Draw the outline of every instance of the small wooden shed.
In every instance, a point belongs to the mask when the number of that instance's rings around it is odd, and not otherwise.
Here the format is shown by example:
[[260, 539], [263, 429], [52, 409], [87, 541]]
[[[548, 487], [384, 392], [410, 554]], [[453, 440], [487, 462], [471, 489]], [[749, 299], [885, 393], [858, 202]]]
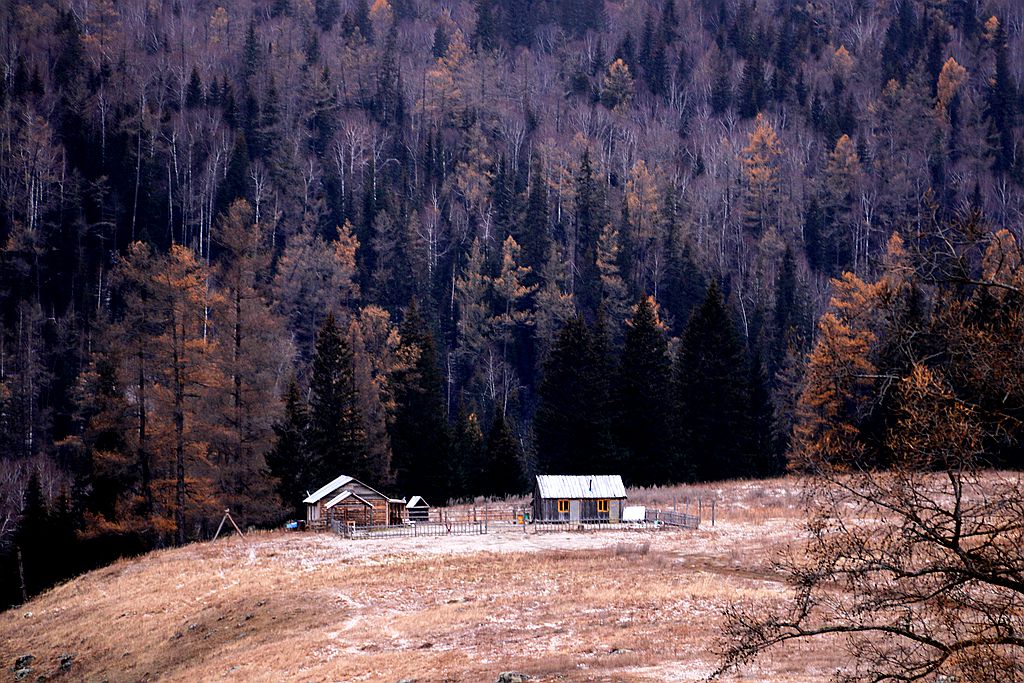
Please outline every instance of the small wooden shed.
[[305, 498], [307, 528], [325, 528], [333, 521], [337, 520], [345, 524], [353, 523], [360, 526], [385, 526], [402, 523], [405, 501], [390, 498], [377, 490], [347, 475], [341, 475]]
[[429, 515], [430, 505], [420, 496], [412, 496], [406, 506], [407, 516], [409, 521], [425, 522], [429, 521]]
[[537, 475], [533, 497], [533, 514], [535, 522], [620, 522], [626, 496], [625, 489], [620, 475]]

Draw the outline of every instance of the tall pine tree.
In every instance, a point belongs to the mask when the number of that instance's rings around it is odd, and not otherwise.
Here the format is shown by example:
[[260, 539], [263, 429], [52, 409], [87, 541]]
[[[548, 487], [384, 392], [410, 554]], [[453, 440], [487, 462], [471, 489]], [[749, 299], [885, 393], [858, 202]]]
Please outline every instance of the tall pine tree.
[[624, 473], [631, 485], [648, 485], [668, 483], [673, 475], [673, 454], [671, 432], [671, 365], [663, 326], [659, 318], [657, 305], [652, 297], [644, 297], [637, 305], [631, 319], [627, 324], [618, 376], [616, 437], [623, 450], [627, 465]]
[[500, 409], [496, 409], [488, 433], [486, 444], [484, 480], [484, 493], [491, 496], [503, 497], [513, 494], [522, 494], [525, 488], [525, 483], [519, 446]]
[[451, 463], [448, 457], [449, 438], [444, 404], [443, 381], [438, 364], [437, 351], [432, 333], [414, 301], [408, 307], [399, 330], [404, 352], [416, 360], [410, 365], [394, 373], [391, 380], [395, 405], [394, 417], [390, 429], [396, 485], [404, 496], [421, 495], [436, 505], [442, 503], [453, 494]]
[[371, 475], [375, 469], [368, 460], [362, 420], [359, 411], [353, 365], [353, 355], [342, 331], [337, 324], [333, 314], [329, 314], [318, 333], [312, 365], [310, 411], [309, 448], [312, 454], [313, 472], [321, 484], [344, 474], [363, 480], [372, 486], [381, 484]]
[[677, 436], [683, 470], [677, 473], [703, 481], [750, 475], [749, 438], [750, 433], [748, 375], [744, 350], [717, 285], [713, 281], [703, 303], [693, 314], [685, 331], [674, 372]]
[[304, 513], [302, 501], [308, 492], [316, 489], [321, 483], [316, 477], [308, 441], [309, 437], [310, 418], [308, 408], [302, 397], [298, 384], [293, 380], [290, 384], [285, 399], [284, 415], [280, 423], [274, 426], [276, 441], [274, 446], [265, 457], [269, 472], [277, 481], [276, 489], [284, 506], [293, 512], [296, 517], [302, 517]]
[[554, 474], [618, 474], [619, 461], [611, 430], [612, 425], [607, 342], [592, 332], [580, 316], [567, 323], [559, 334], [543, 369], [543, 376], [538, 391], [538, 405], [534, 425], [539, 472]]

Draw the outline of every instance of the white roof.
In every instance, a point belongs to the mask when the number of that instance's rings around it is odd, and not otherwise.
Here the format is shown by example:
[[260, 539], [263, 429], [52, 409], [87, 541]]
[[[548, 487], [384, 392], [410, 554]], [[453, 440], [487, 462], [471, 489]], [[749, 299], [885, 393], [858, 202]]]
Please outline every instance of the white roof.
[[621, 498], [626, 498], [625, 489], [620, 475], [537, 475], [537, 482], [540, 498], [594, 499]]
[[325, 504], [325, 509], [331, 509], [337, 504], [350, 497], [354, 498], [369, 507], [373, 507], [372, 504], [356, 494], [350, 491], [343, 491], [343, 492]]
[[[347, 475], [342, 475], [309, 495], [304, 499], [303, 503], [308, 504], [315, 504], [322, 499], [338, 490], [341, 487], [353, 482], [360, 484], [382, 498], [386, 498], [391, 502], [405, 502], [391, 499], [386, 496], [379, 491]], [[365, 499], [359, 498], [365, 502]]]
[[413, 496], [407, 504], [407, 508], [424, 507], [430, 507], [428, 503], [420, 496]]
[[303, 502], [306, 504], [314, 504], [331, 493], [335, 491], [340, 487], [353, 481], [353, 477], [342, 475], [337, 478], [308, 496]]

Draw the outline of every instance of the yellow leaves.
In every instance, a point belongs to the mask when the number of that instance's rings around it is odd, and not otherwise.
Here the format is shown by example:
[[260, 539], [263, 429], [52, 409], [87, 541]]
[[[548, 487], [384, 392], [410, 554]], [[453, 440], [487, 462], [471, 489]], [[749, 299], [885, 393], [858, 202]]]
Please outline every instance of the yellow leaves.
[[956, 62], [954, 58], [950, 57], [943, 66], [938, 78], [936, 109], [944, 116], [948, 105], [953, 99], [959, 89], [967, 79], [967, 70]]
[[742, 150], [744, 171], [749, 182], [753, 185], [760, 187], [765, 187], [774, 183], [776, 172], [776, 164], [781, 152], [780, 145], [776, 131], [760, 112], [755, 119], [755, 127], [748, 138], [748, 143]]
[[337, 240], [334, 247], [334, 257], [338, 275], [334, 280], [344, 301], [353, 301], [359, 297], [359, 288], [355, 281], [356, 271], [356, 253], [359, 247], [359, 241], [355, 235], [353, 226], [350, 221], [346, 220], [343, 225], [337, 228]]
[[840, 210], [849, 207], [861, 176], [861, 163], [854, 143], [845, 133], [839, 139], [829, 157], [826, 165], [825, 182], [830, 204], [834, 210]]
[[861, 325], [852, 324], [842, 316], [830, 311], [823, 314], [818, 325], [818, 340], [808, 359], [804, 386], [798, 405], [799, 421], [794, 433], [794, 467], [799, 468], [832, 466], [857, 451], [856, 428], [849, 418], [850, 405], [863, 399], [864, 390], [871, 385], [870, 375], [876, 371], [868, 356], [875, 335]]
[[388, 0], [375, 0], [369, 11], [370, 18], [375, 24], [383, 27], [391, 24], [393, 17], [393, 10]]
[[506, 302], [507, 307], [513, 306], [524, 297], [532, 293], [536, 287], [523, 284], [525, 279], [533, 270], [529, 267], [518, 265], [521, 251], [521, 247], [510, 234], [503, 243], [501, 267], [498, 276], [491, 281], [495, 292], [502, 301]]
[[760, 112], [755, 119], [755, 126], [748, 138], [747, 144], [742, 151], [742, 157], [744, 180], [744, 208], [747, 218], [759, 231], [764, 229], [775, 202], [778, 188], [778, 161], [781, 155], [781, 150], [778, 136], [774, 128]]
[[916, 470], [925, 470], [937, 467], [956, 467], [980, 453], [983, 447], [983, 436], [975, 409], [957, 398], [956, 394], [943, 378], [921, 363], [915, 363], [908, 375], [901, 379], [897, 390], [902, 416], [897, 427], [890, 431], [887, 443], [899, 465]]
[[996, 16], [992, 15], [985, 23], [983, 36], [985, 41], [989, 43], [994, 43], [996, 39], [1000, 26], [1000, 22]]
[[461, 83], [469, 49], [462, 31], [457, 28], [451, 35], [445, 55], [437, 59], [434, 67], [426, 72], [427, 92], [421, 104], [435, 115], [453, 117], [459, 113], [457, 109], [463, 98]]
[[631, 101], [634, 90], [634, 83], [628, 67], [622, 59], [617, 59], [609, 65], [603, 84], [602, 99], [607, 107], [619, 111], [626, 109]]
[[843, 78], [847, 78], [851, 72], [854, 64], [853, 58], [848, 51], [845, 45], [841, 44], [834, 52], [832, 60], [833, 68], [837, 74], [841, 75]]
[[861, 170], [859, 157], [854, 143], [848, 135], [844, 134], [837, 140], [834, 150], [830, 152], [826, 170], [827, 175], [831, 180], [840, 178], [849, 179], [858, 177]]
[[227, 35], [229, 24], [229, 17], [227, 12], [224, 7], [218, 6], [212, 14], [209, 20], [210, 38], [210, 43], [217, 44], [225, 41]]
[[658, 203], [658, 196], [656, 183], [654, 177], [648, 169], [645, 161], [641, 158], [633, 166], [626, 184], [625, 199], [630, 216], [635, 226], [636, 236], [640, 241], [653, 237], [655, 226]]
[[109, 57], [113, 46], [112, 44], [120, 29], [120, 16], [110, 0], [98, 0], [92, 4], [86, 16], [84, 28], [83, 42], [93, 59], [97, 61], [103, 57]]
[[660, 317], [660, 306], [652, 295], [648, 295], [639, 302], [630, 308], [630, 317], [624, 323], [629, 327], [633, 327], [637, 313], [641, 306], [645, 304], [652, 312], [654, 320], [654, 326], [663, 333], [667, 333], [668, 329]]
[[984, 281], [1003, 286], [990, 288], [992, 296], [1001, 301], [1010, 293], [1011, 289], [1024, 290], [1024, 270], [1021, 266], [1022, 261], [1021, 249], [1012, 233], [1005, 229], [1000, 229], [992, 238], [983, 258], [982, 267], [982, 277]]
[[868, 321], [874, 312], [874, 304], [879, 291], [879, 285], [866, 282], [851, 272], [844, 272], [839, 279], [832, 279], [831, 283], [834, 293], [830, 301], [830, 306], [841, 313], [843, 318], [848, 321], [858, 320], [863, 321]]
[[451, 181], [462, 197], [468, 209], [477, 211], [481, 220], [484, 218], [485, 208], [490, 195], [492, 172], [492, 161], [488, 153], [488, 141], [481, 128], [480, 122], [476, 121], [467, 133], [465, 152], [462, 160], [458, 162]]
[[914, 271], [909, 256], [906, 252], [903, 239], [898, 233], [894, 232], [890, 237], [886, 246], [886, 252], [883, 258], [883, 275], [879, 282], [879, 287], [885, 287], [889, 295], [897, 293], [909, 284]]

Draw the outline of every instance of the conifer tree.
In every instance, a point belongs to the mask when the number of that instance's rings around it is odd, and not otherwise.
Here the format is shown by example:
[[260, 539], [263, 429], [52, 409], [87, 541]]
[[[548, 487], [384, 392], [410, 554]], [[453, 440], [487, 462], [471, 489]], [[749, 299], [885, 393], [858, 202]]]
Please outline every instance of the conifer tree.
[[610, 363], [607, 357], [607, 344], [594, 335], [581, 317], [575, 317], [562, 329], [544, 366], [542, 379], [538, 391], [538, 406], [534, 423], [539, 473], [564, 474], [599, 473], [618, 474], [618, 456], [611, 430], [612, 424], [609, 379]]
[[[137, 494], [139, 472], [132, 466], [133, 456], [129, 442], [131, 408], [126, 398], [118, 376], [118, 369], [121, 359], [116, 352], [103, 350], [94, 353], [89, 367], [80, 378], [79, 401], [79, 416], [83, 423], [82, 439], [89, 461], [87, 475], [89, 493], [86, 505], [86, 512], [109, 522], [119, 522], [132, 517], [130, 501]], [[106, 345], [113, 336], [108, 322], [104, 321], [99, 338]]]
[[759, 235], [771, 225], [777, 225], [779, 217], [778, 213], [780, 172], [778, 167], [781, 150], [777, 134], [772, 126], [762, 115], [758, 114], [755, 123], [755, 127], [748, 139], [748, 144], [743, 150], [744, 186], [744, 225], [755, 235]]
[[297, 382], [293, 379], [290, 383], [286, 394], [283, 418], [274, 427], [276, 442], [265, 458], [269, 472], [277, 481], [276, 489], [284, 507], [300, 519], [305, 513], [302, 501], [309, 492], [316, 489], [320, 484], [309, 443], [310, 418], [307, 405], [303, 399]]
[[499, 497], [523, 493], [525, 483], [519, 446], [505, 419], [500, 410], [495, 410], [487, 437], [486, 446], [484, 481], [484, 492], [488, 495]]
[[609, 223], [605, 225], [601, 233], [596, 252], [599, 277], [600, 296], [599, 305], [603, 313], [610, 321], [612, 339], [618, 340], [620, 330], [628, 315], [628, 291], [620, 270], [620, 252], [619, 231]]
[[625, 473], [631, 485], [663, 484], [671, 480], [674, 471], [671, 426], [673, 418], [671, 408], [671, 365], [664, 328], [658, 316], [658, 307], [652, 296], [640, 300], [627, 324], [616, 386], [616, 436], [627, 465]]
[[460, 407], [459, 414], [452, 431], [451, 452], [452, 485], [454, 498], [471, 498], [485, 492], [484, 476], [485, 466], [485, 443], [484, 436], [475, 413], [467, 412], [464, 407]]
[[696, 310], [688, 323], [676, 361], [674, 375], [677, 435], [676, 442], [680, 447], [682, 469], [677, 471], [677, 479], [686, 476], [702, 481], [749, 475], [751, 467], [748, 439], [750, 435], [748, 373], [744, 350], [717, 285], [713, 281], [702, 305]]
[[226, 211], [232, 202], [240, 198], [248, 198], [249, 172], [249, 153], [245, 134], [240, 132], [236, 137], [229, 160], [225, 176], [218, 187], [215, 205], [215, 213], [219, 214]]
[[601, 232], [607, 220], [601, 186], [592, 166], [589, 147], [585, 147], [574, 180], [575, 198], [574, 202], [575, 262], [573, 272], [578, 273], [571, 283], [570, 291], [575, 294], [581, 310], [589, 316], [595, 314], [600, 302], [600, 277], [597, 264], [597, 249]]
[[48, 549], [52, 547], [48, 538], [50, 527], [50, 510], [43, 492], [38, 472], [34, 470], [29, 479], [24, 495], [15, 543], [20, 559], [23, 580], [22, 591], [25, 599], [39, 593], [51, 585], [54, 567], [52, 563], [54, 559]]
[[197, 68], [193, 66], [186, 92], [185, 106], [189, 109], [196, 109], [203, 105], [203, 89], [199, 73]]
[[634, 82], [628, 65], [621, 59], [616, 59], [609, 67], [604, 79], [601, 99], [603, 104], [610, 109], [617, 110], [625, 110], [630, 106], [634, 92]]
[[773, 413], [770, 394], [760, 353], [755, 347], [750, 354], [748, 386], [749, 405], [748, 409], [749, 425], [749, 440], [747, 445], [751, 460], [750, 474], [756, 477], [781, 476], [785, 470], [785, 459], [773, 438]]
[[391, 382], [395, 408], [390, 430], [396, 486], [404, 496], [421, 495], [435, 505], [442, 504], [452, 493], [452, 474], [448, 451], [449, 437], [444, 404], [443, 381], [438, 365], [437, 350], [433, 336], [414, 301], [408, 307], [399, 330], [403, 353], [416, 361], [393, 374]]
[[313, 469], [318, 481], [325, 482], [344, 474], [365, 480], [372, 486], [379, 483], [368, 476], [376, 470], [367, 460], [367, 450], [361, 416], [359, 412], [353, 366], [353, 354], [332, 313], [327, 316], [317, 337], [310, 384], [310, 411], [309, 448], [312, 454]]
[[[539, 274], [545, 263], [551, 241], [548, 207], [547, 183], [539, 156], [534, 155], [530, 176], [530, 184], [520, 242], [523, 249], [523, 264], [532, 269], [534, 274]], [[538, 276], [534, 275], [528, 283], [535, 284]]]
[[856, 240], [858, 233], [856, 229], [857, 217], [855, 207], [856, 197], [861, 179], [861, 166], [854, 142], [846, 135], [842, 135], [829, 155], [825, 171], [823, 205], [825, 224], [822, 235], [830, 267], [837, 273], [849, 265], [857, 250]]
[[474, 2], [477, 18], [471, 38], [474, 49], [488, 51], [496, 48], [497, 34], [496, 24], [494, 16], [494, 0], [476, 0]]

